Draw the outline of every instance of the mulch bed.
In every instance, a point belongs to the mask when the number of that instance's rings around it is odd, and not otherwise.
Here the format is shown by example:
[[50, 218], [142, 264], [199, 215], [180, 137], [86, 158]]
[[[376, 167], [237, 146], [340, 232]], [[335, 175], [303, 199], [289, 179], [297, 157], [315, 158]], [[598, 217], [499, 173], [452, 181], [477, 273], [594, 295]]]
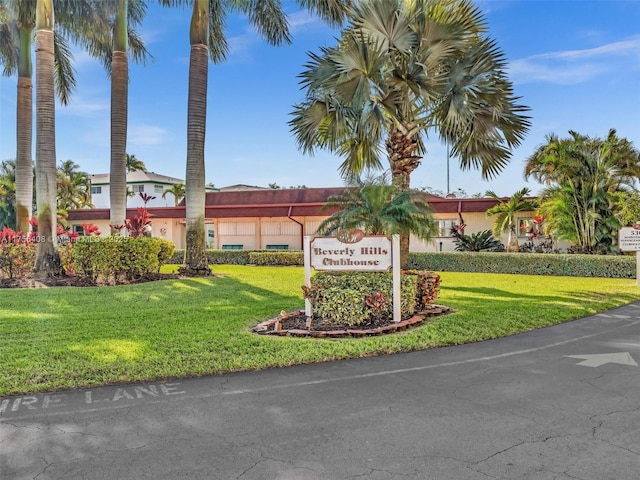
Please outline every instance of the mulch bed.
[[430, 308], [416, 314], [412, 317], [396, 323], [391, 319], [378, 319], [373, 322], [359, 325], [355, 327], [331, 324], [321, 318], [308, 318], [303, 310], [288, 313], [283, 311], [279, 316], [254, 326], [253, 331], [259, 334], [324, 338], [359, 337], [387, 334], [405, 330], [425, 323], [429, 318], [451, 312], [451, 308], [440, 305], [432, 305]]

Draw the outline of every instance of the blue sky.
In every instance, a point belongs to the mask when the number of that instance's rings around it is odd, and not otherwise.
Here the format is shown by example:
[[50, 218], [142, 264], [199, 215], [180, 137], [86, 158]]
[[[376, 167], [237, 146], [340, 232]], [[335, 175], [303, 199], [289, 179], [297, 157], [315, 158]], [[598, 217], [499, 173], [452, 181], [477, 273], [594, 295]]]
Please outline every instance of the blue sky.
[[[493, 181], [483, 181], [478, 171], [461, 172], [454, 157], [450, 161], [450, 190], [461, 188], [470, 194], [492, 190], [501, 195], [510, 195], [526, 185], [536, 194], [542, 186], [522, 178], [524, 162], [552, 131], [564, 137], [569, 129], [591, 136], [605, 136], [611, 127], [640, 147], [640, 0], [552, 0], [483, 0], [476, 2], [488, 19], [490, 37], [495, 38], [509, 61], [509, 74], [521, 103], [531, 107], [532, 127], [521, 147], [515, 149], [509, 166]], [[293, 104], [303, 99], [297, 77], [308, 58], [307, 52], [334, 44], [338, 31], [330, 29], [291, 2], [285, 2], [293, 35], [293, 45], [273, 48], [260, 39], [242, 17], [232, 18], [226, 31], [232, 48], [226, 64], [210, 65], [206, 157], [206, 181], [219, 187], [236, 184], [323, 187], [343, 185], [337, 170], [342, 160], [322, 150], [312, 157], [301, 154], [287, 126]], [[188, 31], [190, 11], [179, 9], [163, 9], [151, 4], [141, 33], [155, 59], [146, 66], [130, 65], [128, 153], [144, 161], [150, 171], [180, 178], [185, 178], [186, 142], [186, 111], [189, 51]], [[57, 107], [57, 161], [72, 160], [89, 173], [109, 172], [109, 82], [100, 64], [81, 51], [75, 52], [78, 86], [68, 107]], [[412, 175], [412, 187], [424, 187], [447, 192], [446, 148], [431, 138], [422, 164]], [[0, 79], [1, 138], [0, 160], [15, 158], [15, 106], [16, 78]]]

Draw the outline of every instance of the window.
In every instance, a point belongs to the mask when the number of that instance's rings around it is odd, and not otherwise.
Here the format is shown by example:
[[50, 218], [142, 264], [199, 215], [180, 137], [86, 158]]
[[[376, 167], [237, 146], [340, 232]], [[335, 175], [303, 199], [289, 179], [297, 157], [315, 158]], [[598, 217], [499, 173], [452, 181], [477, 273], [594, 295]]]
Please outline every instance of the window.
[[91, 194], [94, 195], [98, 194], [102, 194], [102, 187], [100, 186], [92, 186], [91, 189]]
[[439, 227], [437, 236], [442, 237], [451, 237], [451, 229], [459, 223], [458, 219], [438, 219]]
[[157, 194], [162, 194], [164, 191], [163, 186], [161, 185], [154, 185], [154, 193]]
[[132, 191], [135, 193], [143, 192], [145, 191], [144, 186], [143, 184], [140, 184], [136, 185], [132, 185]]
[[73, 231], [73, 232], [78, 234], [80, 236], [84, 236], [84, 229], [82, 225], [79, 225], [75, 224], [77, 225], [72, 225]]

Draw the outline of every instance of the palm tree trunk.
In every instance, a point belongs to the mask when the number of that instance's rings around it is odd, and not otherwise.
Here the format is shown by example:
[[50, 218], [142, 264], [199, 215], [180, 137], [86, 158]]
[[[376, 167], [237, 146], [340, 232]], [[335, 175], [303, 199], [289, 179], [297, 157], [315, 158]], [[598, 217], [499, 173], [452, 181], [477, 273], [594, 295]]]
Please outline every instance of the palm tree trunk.
[[210, 275], [206, 253], [205, 236], [205, 174], [204, 151], [206, 127], [207, 88], [208, 72], [208, 27], [209, 19], [208, 0], [195, 0], [190, 32], [191, 44], [189, 75], [188, 108], [186, 179], [185, 201], [186, 205], [186, 247], [185, 264], [181, 270], [184, 274], [199, 275]]
[[36, 13], [36, 47], [35, 51], [36, 67], [36, 195], [38, 214], [38, 241], [34, 272], [41, 276], [50, 276], [63, 274], [57, 249], [56, 228], [56, 161], [55, 138], [55, 103], [54, 80], [54, 13], [52, 0], [37, 0]]
[[[421, 157], [414, 154], [418, 147], [418, 142], [410, 136], [408, 136], [398, 129], [394, 129], [390, 133], [386, 142], [386, 146], [392, 177], [393, 184], [401, 191], [410, 191], [410, 175], [420, 164]], [[401, 234], [400, 239], [400, 265], [402, 269], [409, 269], [408, 263], [410, 246], [410, 238], [409, 234]]]
[[120, 0], [119, 2], [113, 41], [113, 47], [111, 85], [111, 150], [110, 173], [110, 221], [112, 234], [120, 232], [125, 233], [124, 229], [113, 228], [124, 225], [126, 216], [126, 204], [127, 200], [126, 185], [126, 153], [128, 113], [128, 69], [127, 46], [127, 0]]
[[24, 25], [20, 30], [20, 37], [17, 92], [17, 148], [15, 177], [16, 183], [16, 216], [17, 230], [26, 234], [30, 229], [29, 221], [32, 215], [33, 193], [32, 129], [33, 116], [32, 109], [33, 95], [31, 49], [31, 41], [32, 29]]

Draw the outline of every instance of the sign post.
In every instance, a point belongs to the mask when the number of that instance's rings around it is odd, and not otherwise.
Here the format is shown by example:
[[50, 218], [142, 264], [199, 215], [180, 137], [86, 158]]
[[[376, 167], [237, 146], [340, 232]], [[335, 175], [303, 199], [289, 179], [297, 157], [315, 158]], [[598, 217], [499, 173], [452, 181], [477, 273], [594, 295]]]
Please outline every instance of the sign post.
[[624, 227], [619, 230], [618, 242], [619, 248], [623, 251], [636, 251], [636, 285], [640, 285], [640, 222], [638, 222], [632, 227]]
[[[393, 321], [398, 323], [401, 319], [400, 286], [400, 260], [399, 235], [393, 235], [392, 241], [386, 236], [365, 236], [360, 230], [351, 235], [343, 235], [339, 237], [320, 237], [304, 236], [304, 255], [305, 283], [306, 287], [311, 287], [311, 267], [317, 270], [336, 271], [362, 271], [381, 272], [388, 271], [391, 267], [393, 274]], [[305, 315], [310, 318], [313, 313], [312, 305], [309, 299], [305, 299]]]

